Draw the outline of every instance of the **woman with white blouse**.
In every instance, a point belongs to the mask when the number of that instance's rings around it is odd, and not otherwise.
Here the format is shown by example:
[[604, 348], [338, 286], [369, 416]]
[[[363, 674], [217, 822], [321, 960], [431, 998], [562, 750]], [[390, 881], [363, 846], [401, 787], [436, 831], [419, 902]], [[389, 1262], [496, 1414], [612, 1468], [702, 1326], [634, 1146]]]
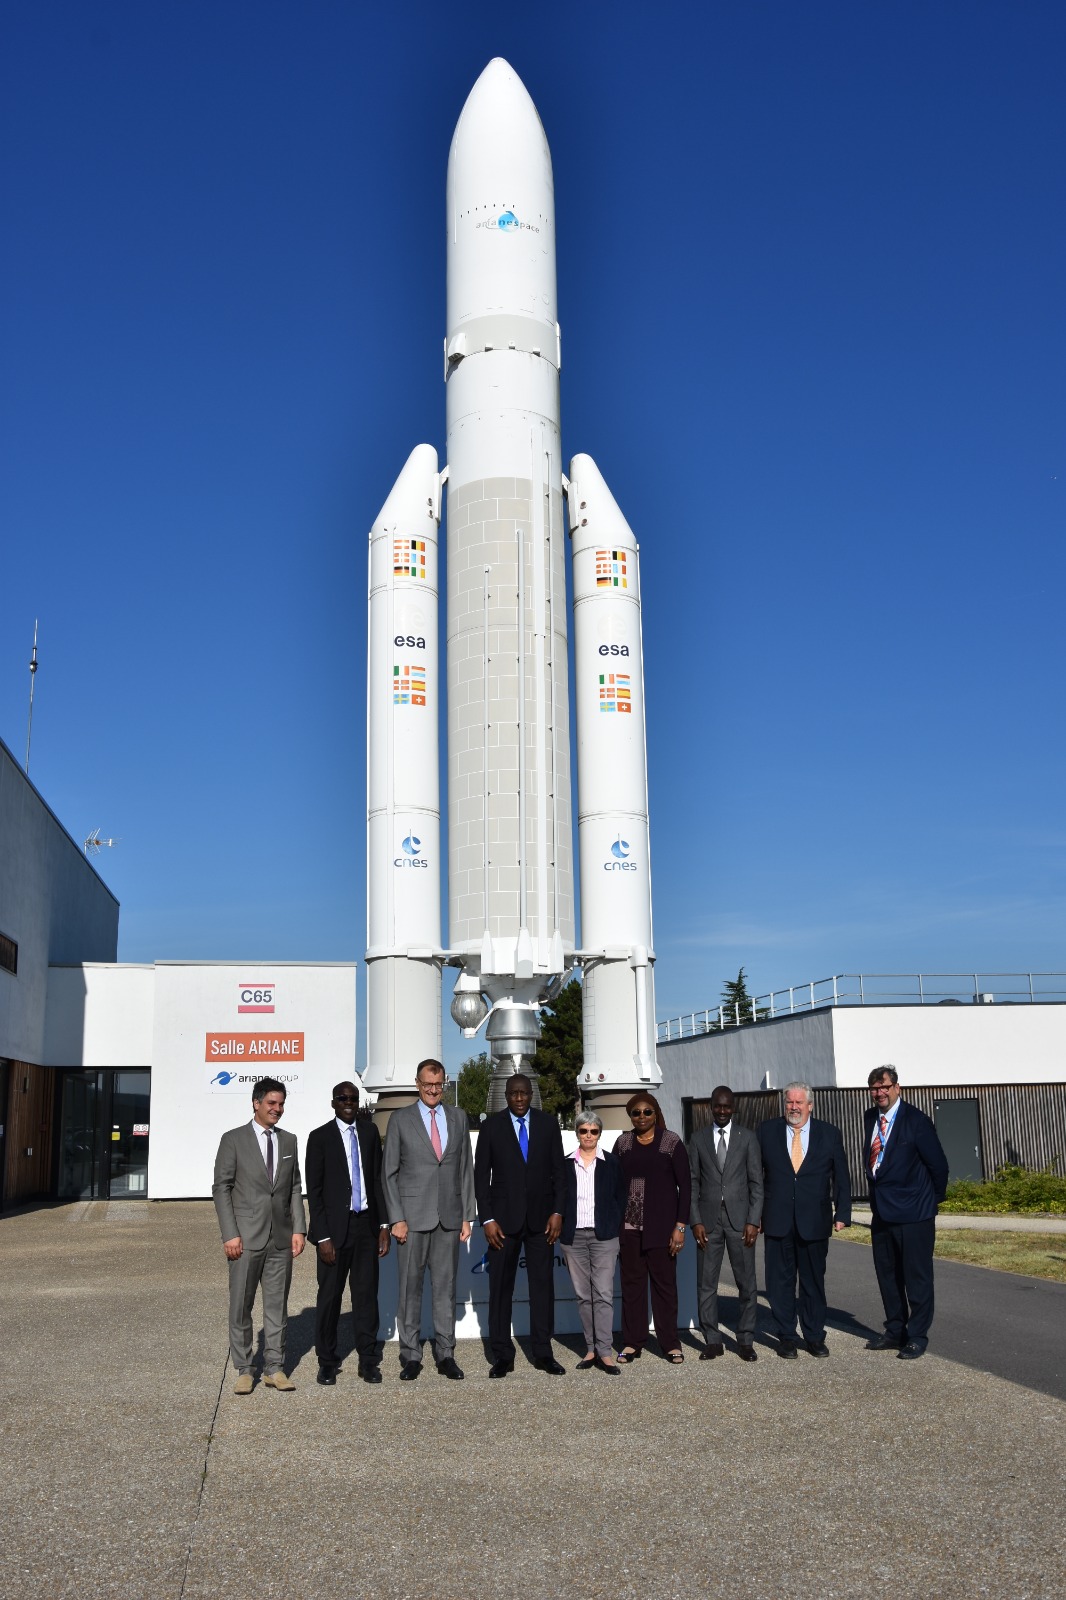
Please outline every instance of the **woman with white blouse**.
[[603, 1120], [594, 1112], [583, 1112], [577, 1117], [578, 1148], [566, 1159], [567, 1181], [560, 1241], [574, 1287], [587, 1349], [576, 1370], [588, 1370], [594, 1366], [608, 1375], [619, 1375], [621, 1370], [615, 1358], [613, 1336], [614, 1279], [627, 1186], [617, 1156], [598, 1147]]

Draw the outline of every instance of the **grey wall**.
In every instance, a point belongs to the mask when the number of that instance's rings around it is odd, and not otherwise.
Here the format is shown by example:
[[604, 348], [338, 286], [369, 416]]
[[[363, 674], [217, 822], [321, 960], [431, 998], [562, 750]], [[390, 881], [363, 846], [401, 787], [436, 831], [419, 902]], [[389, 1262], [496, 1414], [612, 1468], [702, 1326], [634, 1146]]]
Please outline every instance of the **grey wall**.
[[832, 1013], [828, 1010], [796, 1015], [657, 1045], [656, 1056], [664, 1078], [658, 1095], [669, 1128], [682, 1132], [682, 1098], [706, 1098], [718, 1084], [726, 1084], [736, 1092], [749, 1092], [768, 1086], [778, 1089], [794, 1078], [818, 1086], [835, 1085], [835, 1072]]
[[116, 960], [119, 912], [118, 902], [22, 771], [13, 754], [0, 741], [0, 931], [18, 944], [18, 970], [16, 976], [0, 969], [0, 1055], [35, 1064], [44, 1060], [45, 1006], [49, 964]]

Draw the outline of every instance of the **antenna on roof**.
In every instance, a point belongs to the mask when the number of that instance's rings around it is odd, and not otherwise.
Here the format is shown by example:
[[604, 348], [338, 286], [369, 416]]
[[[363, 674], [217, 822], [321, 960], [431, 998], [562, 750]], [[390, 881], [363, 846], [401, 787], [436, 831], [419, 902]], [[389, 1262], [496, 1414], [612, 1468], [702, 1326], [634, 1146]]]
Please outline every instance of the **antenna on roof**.
[[105, 840], [100, 838], [101, 828], [93, 829], [83, 843], [83, 850], [86, 855], [98, 856], [102, 847], [114, 847], [120, 841], [115, 838], [109, 838]]
[[27, 777], [29, 771], [35, 677], [38, 669], [37, 653], [38, 619], [35, 619], [34, 638], [31, 659], [29, 664], [30, 676], [30, 685], [25, 770]]

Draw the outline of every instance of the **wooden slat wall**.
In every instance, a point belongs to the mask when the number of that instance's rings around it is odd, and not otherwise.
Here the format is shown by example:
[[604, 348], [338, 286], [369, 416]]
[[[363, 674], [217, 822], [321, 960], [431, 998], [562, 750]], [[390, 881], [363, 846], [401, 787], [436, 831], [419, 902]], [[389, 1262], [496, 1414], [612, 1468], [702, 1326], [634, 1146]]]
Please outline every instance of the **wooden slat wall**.
[[[5, 1205], [49, 1195], [52, 1187], [53, 1129], [56, 1075], [50, 1068], [12, 1061], [9, 1067], [9, 1087], [6, 1129], [6, 1150], [3, 1197]], [[28, 1147], [33, 1152], [28, 1156], [23, 1153]]]
[[[951, 1099], [974, 1099], [978, 1100], [983, 1173], [989, 1179], [1001, 1165], [1012, 1164], [1036, 1170], [1051, 1166], [1060, 1173], [1066, 1172], [1066, 1083], [1055, 1084], [906, 1087], [902, 1097], [933, 1118], [936, 1102]], [[867, 1172], [861, 1156], [863, 1137], [863, 1115], [870, 1102], [868, 1089], [815, 1088], [814, 1115], [840, 1127], [848, 1157], [855, 1199], [868, 1197]], [[781, 1095], [777, 1090], [736, 1095], [735, 1117], [739, 1125], [754, 1128], [765, 1119], [783, 1114]], [[710, 1100], [691, 1101], [692, 1132], [711, 1123]]]

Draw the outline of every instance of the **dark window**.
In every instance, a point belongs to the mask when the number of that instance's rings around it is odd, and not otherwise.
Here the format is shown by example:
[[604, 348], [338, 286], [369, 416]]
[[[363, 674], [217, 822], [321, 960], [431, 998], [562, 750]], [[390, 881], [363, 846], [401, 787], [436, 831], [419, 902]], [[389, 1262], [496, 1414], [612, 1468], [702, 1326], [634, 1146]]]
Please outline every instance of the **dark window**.
[[18, 947], [15, 941], [0, 933], [0, 968], [15, 974], [17, 970], [17, 963]]

